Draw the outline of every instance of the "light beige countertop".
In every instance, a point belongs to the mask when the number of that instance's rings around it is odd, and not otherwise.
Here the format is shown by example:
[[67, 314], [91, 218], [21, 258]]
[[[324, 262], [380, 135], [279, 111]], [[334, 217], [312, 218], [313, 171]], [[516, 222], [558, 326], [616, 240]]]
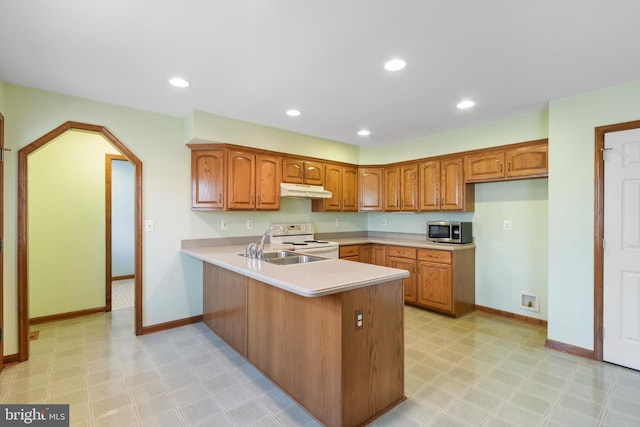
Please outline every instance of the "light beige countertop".
[[[315, 297], [333, 294], [409, 277], [409, 272], [404, 270], [351, 261], [336, 259], [329, 259], [307, 263], [284, 265], [277, 265], [262, 261], [241, 256], [246, 245], [236, 245], [232, 246], [210, 246], [183, 248], [181, 252], [187, 255], [291, 292], [306, 297]], [[272, 250], [267, 244], [264, 251]]]
[[335, 241], [341, 246], [345, 245], [364, 244], [372, 243], [379, 244], [404, 246], [420, 248], [441, 250], [450, 251], [455, 251], [475, 248], [475, 243], [465, 244], [437, 243], [424, 240], [407, 239], [394, 237], [381, 237], [363, 236], [361, 237], [333, 238], [330, 241]]

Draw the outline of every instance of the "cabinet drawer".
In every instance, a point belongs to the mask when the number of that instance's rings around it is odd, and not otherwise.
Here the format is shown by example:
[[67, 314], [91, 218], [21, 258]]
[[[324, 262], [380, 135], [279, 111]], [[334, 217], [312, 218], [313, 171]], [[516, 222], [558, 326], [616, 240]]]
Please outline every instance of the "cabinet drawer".
[[345, 246], [340, 246], [339, 249], [339, 257], [342, 258], [354, 256], [359, 256], [359, 245], [349, 245]]
[[388, 257], [396, 257], [412, 259], [416, 259], [416, 253], [417, 249], [415, 248], [399, 246], [388, 246], [387, 253]]
[[420, 249], [418, 252], [418, 260], [430, 261], [440, 263], [451, 264], [452, 252], [448, 251], [435, 250], [427, 249]]

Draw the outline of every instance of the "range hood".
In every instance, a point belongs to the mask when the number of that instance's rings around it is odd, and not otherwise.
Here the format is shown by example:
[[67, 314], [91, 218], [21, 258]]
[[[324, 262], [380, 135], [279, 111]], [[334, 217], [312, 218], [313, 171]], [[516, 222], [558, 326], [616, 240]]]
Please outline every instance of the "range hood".
[[298, 184], [285, 183], [281, 183], [281, 197], [295, 197], [304, 198], [315, 199], [332, 198], [332, 193], [326, 190], [321, 186]]

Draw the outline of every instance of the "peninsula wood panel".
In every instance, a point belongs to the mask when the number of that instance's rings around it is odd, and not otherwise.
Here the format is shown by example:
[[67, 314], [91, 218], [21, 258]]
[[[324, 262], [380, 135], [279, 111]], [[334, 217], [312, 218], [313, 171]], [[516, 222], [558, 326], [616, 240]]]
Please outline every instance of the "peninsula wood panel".
[[[378, 285], [354, 290], [342, 294], [343, 301], [342, 314], [344, 321], [342, 337], [343, 347], [342, 388], [343, 426], [352, 426], [363, 425], [377, 415], [404, 399], [404, 329], [403, 288], [402, 279]], [[363, 315], [363, 329], [356, 330], [354, 323], [356, 310], [361, 310]], [[363, 388], [363, 384], [369, 387]]]
[[[402, 279], [328, 296], [308, 298], [248, 278], [248, 360], [303, 406], [323, 424], [330, 427], [363, 425], [404, 399], [404, 336]], [[364, 323], [362, 329], [356, 329], [356, 310], [362, 311]]]
[[203, 266], [203, 322], [215, 333], [243, 356], [247, 358], [247, 277], [205, 262]]
[[339, 294], [313, 298], [303, 297], [249, 278], [249, 337], [248, 360], [286, 391], [322, 423], [329, 426], [342, 426], [342, 350], [341, 346], [342, 324], [342, 306]]

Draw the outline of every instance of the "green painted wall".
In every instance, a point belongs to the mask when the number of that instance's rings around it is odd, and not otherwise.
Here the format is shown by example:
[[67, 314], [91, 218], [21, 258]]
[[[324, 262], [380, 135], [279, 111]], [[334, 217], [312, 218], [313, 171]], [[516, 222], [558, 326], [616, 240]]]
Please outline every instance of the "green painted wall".
[[29, 314], [31, 318], [95, 308], [105, 307], [105, 154], [119, 154], [102, 135], [88, 132], [68, 131], [31, 154], [28, 159], [28, 236]]
[[550, 102], [549, 110], [549, 158], [550, 162], [549, 181], [549, 293], [550, 302], [548, 335], [550, 339], [593, 350], [594, 245], [594, 127], [620, 123], [640, 119], [640, 82], [638, 82]]

